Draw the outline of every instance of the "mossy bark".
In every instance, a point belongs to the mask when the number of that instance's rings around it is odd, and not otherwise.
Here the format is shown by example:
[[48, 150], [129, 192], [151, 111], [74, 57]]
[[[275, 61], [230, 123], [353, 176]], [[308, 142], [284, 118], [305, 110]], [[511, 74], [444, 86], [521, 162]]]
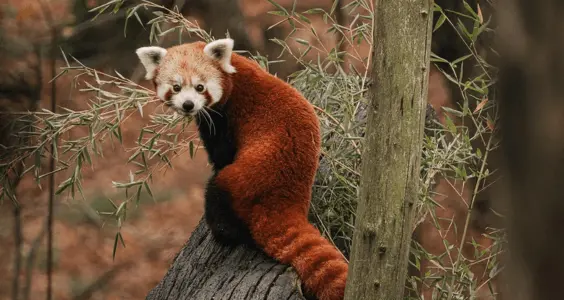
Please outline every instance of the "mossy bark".
[[373, 85], [364, 146], [360, 200], [358, 204], [348, 280], [345, 299], [352, 300], [374, 299], [391, 300], [402, 298], [407, 273], [408, 259], [413, 223], [412, 207], [418, 199], [418, 185], [428, 81], [431, 33], [432, 0], [397, 0], [391, 1], [375, 0], [373, 58]]

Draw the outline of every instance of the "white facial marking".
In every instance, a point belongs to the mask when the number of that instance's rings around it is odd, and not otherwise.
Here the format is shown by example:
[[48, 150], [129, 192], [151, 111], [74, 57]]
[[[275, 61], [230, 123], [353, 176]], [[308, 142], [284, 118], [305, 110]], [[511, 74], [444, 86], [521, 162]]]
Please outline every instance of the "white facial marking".
[[223, 95], [223, 89], [219, 78], [213, 78], [209, 80], [208, 81], [206, 87], [210, 96], [211, 96], [212, 102], [212, 103], [216, 103], [220, 101]]
[[160, 99], [164, 101], [166, 100], [165, 98], [166, 94], [172, 87], [171, 85], [167, 84], [160, 84], [157, 89], [157, 95]]
[[227, 38], [225, 39], [221, 39], [208, 43], [204, 48], [204, 53], [213, 59], [218, 61], [225, 72], [230, 73], [235, 73], [236, 69], [231, 65], [231, 57], [234, 44], [233, 39]]
[[184, 81], [182, 76], [180, 75], [176, 75], [175, 78], [176, 84], [180, 85], [181, 86], [183, 85], [183, 81]]
[[191, 112], [188, 112], [192, 115], [195, 115], [199, 110], [203, 108], [206, 102], [205, 96], [196, 92], [194, 88], [190, 87], [184, 89], [179, 93], [172, 96], [171, 101], [174, 108], [180, 111], [183, 111], [183, 106], [186, 101], [193, 101], [194, 106]]
[[[195, 115], [208, 106], [218, 103], [224, 97], [223, 82], [224, 72], [231, 73], [237, 72], [231, 64], [232, 51], [234, 43], [232, 39], [221, 39], [207, 44], [202, 52], [177, 52], [172, 50], [168, 50], [158, 47], [146, 47], [138, 49], [137, 52], [147, 71], [146, 79], [154, 79], [158, 68], [158, 75], [156, 79], [158, 97], [166, 101], [177, 113]], [[187, 100], [191, 102], [194, 106], [186, 107]], [[167, 55], [166, 59], [162, 61], [163, 55]], [[159, 66], [163, 61], [164, 65]]]
[[146, 71], [145, 79], [149, 80], [153, 78], [155, 74], [155, 71], [158, 66], [167, 52], [167, 50], [163, 48], [154, 46], [147, 47], [142, 47], [137, 49], [136, 53], [140, 60]]
[[[200, 80], [200, 78], [196, 76], [191, 76], [191, 86], [183, 86], [183, 89], [178, 93], [172, 95], [170, 100], [173, 108], [180, 112], [185, 113], [183, 110], [183, 106], [186, 101], [192, 101], [194, 105], [192, 111], [187, 113], [192, 115], [197, 114], [199, 110], [203, 109], [207, 101], [205, 93], [198, 93], [195, 88], [198, 84], [204, 85], [205, 89], [209, 94], [211, 99], [211, 104], [215, 104], [221, 100], [223, 93], [223, 91], [220, 78], [212, 78], [206, 82]], [[172, 86], [163, 84], [158, 87], [158, 95], [163, 99], [166, 94], [171, 87]]]

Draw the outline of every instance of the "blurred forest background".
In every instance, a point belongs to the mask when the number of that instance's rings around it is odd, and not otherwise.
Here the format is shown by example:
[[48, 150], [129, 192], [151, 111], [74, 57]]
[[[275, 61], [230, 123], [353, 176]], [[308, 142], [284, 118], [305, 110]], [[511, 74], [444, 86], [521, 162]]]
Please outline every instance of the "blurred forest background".
[[[489, 33], [489, 1], [457, 1], [442, 1], [444, 17], [436, 12], [433, 42], [434, 58], [429, 78], [427, 126], [422, 178], [422, 197], [414, 239], [412, 276], [424, 277], [425, 285], [418, 279], [418, 294], [429, 294], [460, 293], [462, 299], [502, 299], [491, 295], [497, 293], [499, 238], [495, 236], [499, 216], [491, 187], [492, 180], [483, 180], [482, 173], [495, 174], [496, 154], [488, 136], [495, 128], [496, 114], [489, 100], [491, 79], [484, 79], [485, 57], [492, 58], [488, 42], [478, 35]], [[173, 168], [160, 168], [153, 176], [152, 195], [145, 189], [140, 196], [139, 207], [128, 212], [128, 220], [119, 228], [126, 247], [119, 246], [113, 259], [117, 226], [98, 212], [114, 211], [110, 198], [115, 204], [123, 200], [124, 194], [112, 187], [112, 182], [122, 182], [130, 176], [129, 154], [107, 140], [101, 142], [104, 157], [92, 157], [92, 166], [83, 166], [81, 184], [85, 200], [71, 198], [64, 194], [55, 196], [53, 299], [142, 299], [159, 281], [203, 215], [203, 187], [210, 172], [205, 151], [198, 147], [193, 159], [186, 153], [172, 159]], [[142, 79], [144, 72], [134, 52], [137, 47], [148, 45], [152, 26], [140, 26], [136, 19], [147, 22], [153, 12], [140, 8], [135, 17], [127, 19], [128, 10], [124, 8], [97, 16], [88, 10], [108, 2], [104, 0], [4, 0], [0, 8], [0, 112], [39, 111], [50, 108], [54, 91], [58, 111], [87, 109], [89, 95], [78, 91], [73, 76], [62, 76], [51, 82], [54, 75], [66, 65], [63, 52], [91, 68], [108, 73], [117, 72], [147, 88], [153, 87]], [[268, 70], [282, 78], [291, 79], [304, 67], [293, 55], [313, 45], [299, 60], [311, 61], [313, 66], [330, 56], [339, 57], [340, 70], [347, 74], [367, 74], [371, 44], [365, 40], [348, 44], [340, 42], [343, 37], [331, 21], [371, 33], [369, 8], [359, 4], [367, 1], [297, 0], [277, 0], [277, 6], [266, 0], [154, 0], [157, 4], [170, 8], [177, 7], [183, 16], [219, 38], [227, 31], [236, 42], [235, 49], [263, 55], [269, 59]], [[15, 287], [21, 299], [42, 299], [46, 291], [46, 220], [49, 191], [47, 180], [38, 185], [33, 175], [28, 174], [19, 180], [15, 193], [21, 208], [15, 210], [6, 198], [0, 209], [0, 299], [13, 299]], [[344, 149], [355, 153], [321, 163], [319, 182], [314, 194], [320, 199], [313, 206], [312, 218], [348, 257], [357, 187], [326, 169], [338, 168], [357, 182], [360, 153], [354, 142], [363, 136], [354, 123], [362, 124], [365, 111], [360, 100], [353, 105], [353, 114], [339, 114], [339, 124], [327, 123], [324, 128], [340, 128], [355, 135], [341, 140], [354, 145]], [[133, 147], [141, 129], [149, 123], [148, 114], [163, 107], [149, 102], [142, 115], [134, 114], [120, 125], [124, 149]], [[332, 12], [332, 21], [320, 14], [308, 14], [308, 25], [315, 29], [292, 32], [292, 26], [270, 11], [279, 10], [279, 6], [301, 12], [316, 9]], [[330, 138], [331, 132], [324, 132], [325, 156], [345, 150]], [[158, 44], [165, 47], [179, 43], [178, 35], [170, 34], [159, 39]], [[77, 127], [68, 133], [70, 138], [88, 135], [87, 129]], [[438, 284], [446, 273], [454, 276], [448, 287]], [[180, 134], [189, 137], [197, 133], [193, 123]], [[5, 139], [15, 128], [2, 126], [0, 136]], [[56, 173], [55, 180], [58, 186], [68, 175]], [[285, 43], [271, 40], [282, 39], [290, 33], [294, 36]], [[335, 187], [353, 186], [342, 194]], [[465, 121], [467, 130], [459, 136], [459, 128]], [[140, 1], [126, 1], [124, 5], [132, 7]], [[4, 113], [0, 124], [8, 124], [8, 116]], [[346, 161], [346, 165], [334, 166], [333, 161]], [[183, 36], [183, 43], [198, 38]], [[12, 274], [22, 279], [15, 286]], [[40, 158], [46, 169], [50, 161]], [[467, 61], [463, 74], [459, 66]], [[296, 81], [297, 88], [308, 84]], [[317, 97], [304, 92], [309, 99]]]

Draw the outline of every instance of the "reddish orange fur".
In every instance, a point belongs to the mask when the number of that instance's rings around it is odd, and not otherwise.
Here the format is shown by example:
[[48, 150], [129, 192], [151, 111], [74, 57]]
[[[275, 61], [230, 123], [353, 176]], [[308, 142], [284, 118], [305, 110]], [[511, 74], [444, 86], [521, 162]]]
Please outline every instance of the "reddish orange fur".
[[[233, 199], [233, 209], [247, 225], [255, 242], [269, 255], [282, 262], [293, 266], [309, 292], [314, 293], [319, 300], [343, 300], [348, 269], [348, 265], [342, 255], [307, 219], [312, 190], [320, 153], [320, 131], [318, 119], [311, 104], [295, 89], [285, 82], [261, 69], [258, 64], [237, 54], [232, 54], [231, 62], [237, 72], [233, 74], [224, 73], [223, 85], [225, 94], [222, 100], [232, 102], [227, 117], [234, 123], [237, 152], [234, 162], [218, 172], [216, 184], [230, 193]], [[197, 45], [203, 49], [204, 42]]]

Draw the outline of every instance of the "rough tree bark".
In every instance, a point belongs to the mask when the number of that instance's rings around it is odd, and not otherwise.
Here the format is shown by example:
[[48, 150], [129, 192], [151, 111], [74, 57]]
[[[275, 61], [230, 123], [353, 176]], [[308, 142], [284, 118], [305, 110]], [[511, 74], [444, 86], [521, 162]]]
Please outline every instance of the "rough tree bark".
[[360, 200], [358, 204], [347, 288], [345, 300], [380, 299], [390, 300], [402, 298], [407, 271], [409, 250], [413, 224], [412, 207], [417, 200], [420, 160], [428, 79], [431, 33], [432, 0], [403, 0], [387, 1], [373, 0], [376, 8], [375, 17], [373, 55], [373, 87], [364, 146]]
[[243, 299], [278, 300], [305, 300], [301, 293], [300, 286], [296, 273], [289, 266], [280, 264], [267, 256], [261, 251], [243, 246], [231, 247], [223, 247], [214, 240], [205, 222], [202, 220], [191, 236], [187, 243], [175, 259], [173, 264], [163, 279], [147, 296], [146, 300], [182, 299], [201, 300]]
[[507, 299], [561, 299], [564, 279], [564, 257], [562, 253], [564, 242], [561, 230], [564, 226], [564, 189], [562, 183], [564, 176], [564, 86], [564, 40], [560, 37], [562, 33], [564, 6], [560, 0], [541, 0], [535, 1], [505, 0], [498, 3], [500, 47], [501, 58], [499, 90], [501, 94], [500, 105], [502, 146], [506, 164], [505, 180], [507, 184], [505, 194], [509, 208], [509, 250], [511, 257], [508, 266], [514, 270], [507, 272], [511, 284], [508, 290], [512, 295]]

